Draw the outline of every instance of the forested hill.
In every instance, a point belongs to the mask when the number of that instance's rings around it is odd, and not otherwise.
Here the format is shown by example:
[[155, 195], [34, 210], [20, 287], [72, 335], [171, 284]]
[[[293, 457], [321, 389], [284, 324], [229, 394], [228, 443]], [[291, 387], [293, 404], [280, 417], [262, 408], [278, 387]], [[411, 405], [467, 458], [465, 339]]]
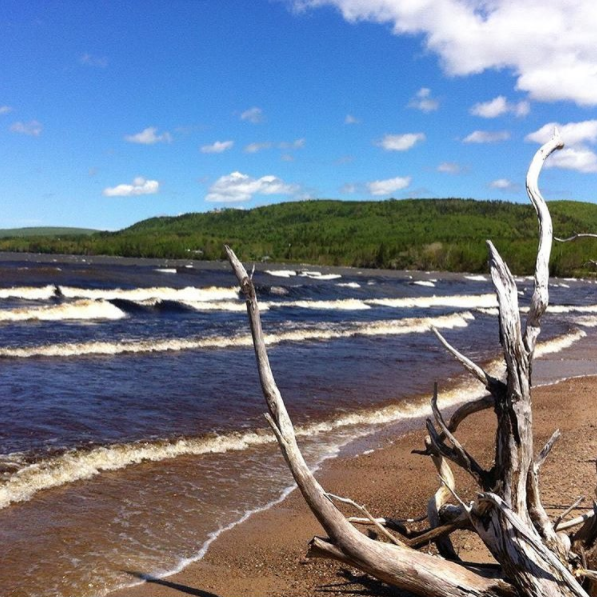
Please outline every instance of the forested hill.
[[[55, 238], [24, 238], [0, 239], [0, 250], [117, 255], [126, 256], [215, 259], [223, 258], [223, 243], [230, 244], [242, 259], [365, 267], [425, 269], [478, 272], [486, 271], [487, 253], [485, 241], [490, 238], [516, 273], [529, 273], [533, 271], [537, 240], [537, 220], [531, 205], [505, 202], [455, 199], [422, 199], [348, 202], [333, 200], [318, 200], [284, 203], [247, 210], [227, 209], [169, 217], [150, 218], [118, 232]], [[556, 235], [564, 237], [579, 232], [597, 232], [597, 205], [570, 201], [549, 202]], [[585, 269], [595, 269], [586, 262], [597, 257], [597, 240], [589, 239], [553, 246], [552, 274], [565, 275]]]

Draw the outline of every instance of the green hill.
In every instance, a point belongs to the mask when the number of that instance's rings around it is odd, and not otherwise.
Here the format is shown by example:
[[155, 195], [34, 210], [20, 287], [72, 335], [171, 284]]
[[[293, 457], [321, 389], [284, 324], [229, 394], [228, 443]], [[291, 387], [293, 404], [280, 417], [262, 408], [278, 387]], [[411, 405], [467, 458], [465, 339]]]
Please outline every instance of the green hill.
[[[425, 269], [478, 272], [486, 270], [487, 252], [485, 240], [491, 239], [516, 273], [533, 273], [537, 239], [537, 220], [531, 205], [505, 202], [456, 199], [422, 199], [416, 200], [355, 201], [320, 200], [284, 203], [247, 210], [225, 209], [179, 216], [150, 218], [118, 232], [102, 232], [91, 235], [65, 238], [40, 238], [0, 239], [0, 250], [19, 250], [149, 257], [223, 259], [223, 243], [230, 244], [241, 258], [247, 261], [269, 259], [273, 261], [366, 267]], [[597, 204], [569, 201], [549, 202], [554, 222], [554, 233], [559, 236], [568, 236], [575, 232], [597, 232]], [[583, 270], [590, 259], [597, 258], [597, 241], [588, 240], [553, 245], [552, 273], [566, 275]]]
[[41, 237], [51, 236], [52, 237], [68, 235], [88, 235], [98, 232], [97, 230], [84, 228], [58, 227], [24, 227], [22, 228], [0, 229], [0, 238]]

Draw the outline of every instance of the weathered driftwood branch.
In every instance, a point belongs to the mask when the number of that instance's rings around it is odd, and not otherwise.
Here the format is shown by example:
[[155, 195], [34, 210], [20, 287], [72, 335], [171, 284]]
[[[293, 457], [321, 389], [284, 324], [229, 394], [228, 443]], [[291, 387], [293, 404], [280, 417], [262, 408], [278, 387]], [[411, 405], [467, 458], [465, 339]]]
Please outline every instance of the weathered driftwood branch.
[[564, 238], [554, 237], [555, 240], [559, 242], [569, 242], [574, 241], [580, 238], [597, 238], [597, 234], [591, 233], [576, 233], [571, 236], [566, 238]]
[[422, 596], [432, 594], [441, 597], [458, 597], [516, 595], [513, 587], [503, 579], [486, 578], [459, 564], [441, 559], [405, 546], [383, 543], [370, 539], [353, 527], [327, 497], [325, 492], [308, 468], [298, 447], [293, 427], [272, 373], [264, 341], [258, 305], [253, 282], [231, 249], [226, 247], [227, 254], [246, 299], [251, 329], [262, 389], [269, 411], [270, 421], [282, 452], [297, 484], [310, 508], [328, 535], [329, 539], [314, 539], [310, 548], [310, 555], [330, 557], [356, 567], [389, 584]]
[[[531, 396], [533, 355], [548, 302], [548, 267], [552, 241], [551, 217], [536, 183], [544, 160], [562, 144], [557, 134], [535, 154], [527, 176], [527, 191], [538, 215], [539, 239], [533, 293], [524, 329], [521, 322], [516, 284], [512, 275], [493, 244], [488, 241], [490, 269], [498, 301], [500, 341], [506, 366], [506, 381], [497, 380], [454, 348], [436, 331], [438, 339], [464, 367], [487, 387], [490, 395], [461, 406], [447, 424], [437, 404], [437, 388], [431, 402], [435, 423], [427, 421], [428, 438], [423, 453], [432, 457], [442, 481], [440, 489], [428, 502], [428, 516], [431, 528], [419, 533], [411, 533], [399, 526], [400, 538], [389, 535], [382, 522], [352, 500], [342, 499], [365, 514], [365, 519], [392, 542], [375, 541], [357, 530], [337, 509], [308, 468], [297, 445], [294, 431], [268, 361], [254, 286], [251, 279], [232, 251], [227, 247], [228, 256], [246, 299], [262, 388], [269, 410], [268, 419], [295, 480], [307, 503], [329, 537], [314, 538], [309, 547], [310, 556], [331, 558], [360, 569], [387, 583], [417, 595], [447, 597], [515, 595], [522, 597], [587, 597], [579, 581], [589, 582], [595, 575], [584, 554], [597, 543], [596, 510], [573, 521], [552, 523], [541, 502], [539, 488], [540, 467], [558, 437], [556, 432], [536, 458], [534, 453]], [[472, 414], [491, 407], [495, 409], [497, 422], [493, 468], [485, 471], [453, 435], [461, 421]], [[478, 534], [500, 566], [489, 574], [487, 568], [469, 566], [453, 560], [457, 557], [448, 536], [457, 528], [471, 529]], [[446, 458], [471, 474], [481, 490], [476, 501], [468, 505], [457, 496], [453, 475]], [[447, 560], [412, 549], [434, 541]], [[561, 531], [580, 524], [581, 528], [570, 538]], [[448, 504], [451, 496], [457, 505]]]

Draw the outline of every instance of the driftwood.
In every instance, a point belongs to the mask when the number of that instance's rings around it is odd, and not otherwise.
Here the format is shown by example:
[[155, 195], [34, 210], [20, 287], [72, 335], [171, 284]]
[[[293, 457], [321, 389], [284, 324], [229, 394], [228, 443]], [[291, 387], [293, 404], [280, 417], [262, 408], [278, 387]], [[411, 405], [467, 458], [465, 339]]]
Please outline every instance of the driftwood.
[[[590, 570], [588, 555], [597, 550], [597, 503], [592, 511], [568, 522], [562, 520], [577, 504], [552, 521], [542, 504], [539, 489], [540, 467], [559, 436], [557, 431], [537, 456], [533, 443], [533, 423], [531, 401], [533, 355], [541, 327], [541, 319], [548, 305], [548, 267], [552, 241], [551, 216], [536, 184], [544, 160], [563, 145], [556, 130], [553, 138], [538, 151], [530, 165], [527, 177], [527, 191], [538, 215], [539, 237], [533, 296], [524, 326], [520, 319], [517, 289], [512, 275], [493, 244], [488, 241], [490, 268], [499, 306], [499, 332], [506, 368], [505, 380], [494, 378], [452, 346], [435, 330], [439, 340], [458, 361], [487, 388], [488, 395], [459, 407], [447, 423], [438, 406], [437, 386], [432, 399], [433, 419], [428, 420], [424, 453], [432, 458], [441, 481], [439, 491], [430, 498], [427, 509], [429, 528], [414, 534], [401, 522], [388, 518], [375, 518], [363, 507], [351, 500], [327, 494], [307, 466], [299, 449], [292, 424], [271, 370], [263, 336], [258, 304], [252, 279], [230, 248], [226, 247], [228, 257], [245, 296], [261, 384], [269, 412], [266, 416], [294, 478], [308, 505], [327, 534], [327, 538], [313, 538], [307, 555], [333, 559], [357, 568], [391, 585], [416, 595], [445, 597], [518, 596], [588, 596], [597, 573]], [[485, 470], [454, 436], [459, 423], [471, 414], [493, 407], [497, 420], [494, 461], [490, 470]], [[499, 565], [473, 566], [460, 561], [450, 541], [450, 534], [458, 528], [478, 534]], [[466, 504], [459, 498], [450, 464], [469, 472], [480, 491], [474, 503]], [[339, 501], [351, 505], [361, 514], [360, 518], [347, 519], [334, 504]], [[373, 539], [357, 529], [354, 524], [374, 525], [379, 539]], [[439, 557], [416, 549], [431, 542], [437, 545]]]

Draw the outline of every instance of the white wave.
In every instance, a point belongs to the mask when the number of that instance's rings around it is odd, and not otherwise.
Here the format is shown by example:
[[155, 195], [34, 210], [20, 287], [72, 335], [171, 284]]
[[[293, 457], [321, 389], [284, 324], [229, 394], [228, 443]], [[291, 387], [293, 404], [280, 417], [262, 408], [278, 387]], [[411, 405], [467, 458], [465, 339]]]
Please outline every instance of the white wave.
[[346, 283], [338, 283], [337, 286], [339, 287], [343, 287], [356, 289], [361, 288], [361, 285], [359, 283], [353, 282], [350, 282]]
[[233, 299], [238, 298], [238, 288], [208, 287], [209, 288], [189, 287], [182, 288], [162, 287], [123, 289], [118, 288], [112, 289], [89, 289], [65, 286], [61, 286], [60, 290], [66, 298], [80, 298], [109, 300], [120, 299], [138, 302], [156, 300], [185, 301], [207, 301]]
[[174, 268], [159, 268], [155, 270], [155, 271], [159, 273], [172, 274], [176, 274], [177, 272], [178, 271]]
[[582, 326], [587, 327], [597, 327], [597, 316], [583, 316], [575, 319], [575, 323]]
[[48, 285], [43, 287], [23, 287], [1, 288], [0, 291], [0, 299], [19, 298], [29, 300], [48, 300], [56, 295], [56, 287], [53, 285]]
[[364, 310], [372, 308], [365, 302], [357, 299], [344, 299], [342, 300], [318, 301], [299, 301], [275, 302], [265, 303], [265, 306], [272, 308], [279, 308], [290, 307], [307, 309], [330, 310]]
[[314, 271], [304, 271], [300, 273], [300, 276], [318, 280], [331, 280], [338, 279], [342, 277], [340, 274], [323, 274], [322, 272]]
[[427, 287], [435, 287], [435, 286], [434, 282], [430, 281], [422, 280], [418, 280], [416, 281], [415, 281], [411, 284]]
[[[231, 433], [207, 438], [181, 439], [174, 442], [159, 441], [130, 444], [121, 444], [93, 449], [87, 452], [75, 451], [22, 467], [0, 486], [0, 510], [13, 503], [27, 501], [38, 491], [92, 478], [104, 471], [112, 471], [148, 461], [157, 462], [185, 455], [198, 455], [246, 450], [252, 447], [275, 442], [273, 435], [250, 431], [243, 433]], [[430, 414], [429, 400], [425, 398], [412, 401], [404, 401], [377, 409], [367, 409], [343, 415], [335, 419], [296, 427], [297, 437], [308, 437], [342, 428], [362, 426], [373, 427], [403, 420], [419, 418]], [[439, 408], [454, 406], [479, 397], [487, 392], [482, 384], [474, 378], [459, 383], [447, 390], [439, 392]], [[540, 357], [564, 350], [586, 335], [580, 329], [538, 344], [534, 355]], [[495, 377], [502, 377], [504, 369], [502, 358], [496, 358], [485, 369]], [[441, 319], [445, 324], [457, 321], [454, 315], [434, 319], [433, 324], [438, 327]], [[15, 461], [21, 462], [19, 454]], [[427, 321], [425, 331], [429, 325]]]
[[12, 322], [33, 320], [42, 321], [90, 320], [104, 319], [115, 320], [125, 318], [126, 314], [116, 306], [106, 301], [100, 300], [81, 300], [70, 303], [64, 303], [48, 306], [25, 308], [20, 308], [0, 310], [0, 322]]
[[480, 295], [461, 295], [439, 296], [389, 299], [374, 299], [366, 300], [367, 304], [391, 307], [404, 308], [425, 308], [442, 306], [443, 307], [449, 307], [471, 309], [491, 308], [497, 306], [497, 301], [494, 294], [484, 294]]
[[464, 278], [471, 281], [479, 281], [483, 282], [487, 281], [487, 278], [485, 276], [481, 275], [465, 275]]
[[280, 286], [272, 286], [270, 289], [271, 294], [278, 295], [280, 296], [287, 295], [289, 292], [287, 288]]
[[[187, 306], [198, 311], [219, 311], [242, 312], [246, 312], [246, 303], [239, 300], [235, 301], [180, 301], [180, 304]], [[259, 309], [261, 312], [269, 310], [269, 304], [265, 302], [259, 302]]]
[[265, 270], [265, 273], [270, 275], [273, 276], [278, 277], [289, 278], [297, 275], [296, 271], [292, 270]]
[[[46, 357], [65, 357], [89, 355], [106, 355], [171, 352], [209, 348], [252, 347], [252, 340], [249, 334], [236, 336], [222, 336], [188, 339], [180, 339], [103, 342], [69, 343], [23, 348], [0, 348], [0, 357], [15, 358]], [[366, 322], [357, 322], [347, 326], [331, 325], [315, 328], [291, 330], [265, 336], [266, 345], [275, 345], [283, 342], [322, 341], [359, 336], [373, 336], [396, 335], [427, 332], [431, 326], [442, 329], [448, 329], [466, 327], [473, 316], [470, 312], [460, 313], [428, 318], [411, 318], [370, 323]]]
[[535, 358], [539, 358], [549, 354], [552, 354], [560, 352], [571, 346], [579, 340], [587, 336], [585, 331], [576, 329], [569, 333], [552, 339], [550, 340], [538, 343], [535, 350]]

